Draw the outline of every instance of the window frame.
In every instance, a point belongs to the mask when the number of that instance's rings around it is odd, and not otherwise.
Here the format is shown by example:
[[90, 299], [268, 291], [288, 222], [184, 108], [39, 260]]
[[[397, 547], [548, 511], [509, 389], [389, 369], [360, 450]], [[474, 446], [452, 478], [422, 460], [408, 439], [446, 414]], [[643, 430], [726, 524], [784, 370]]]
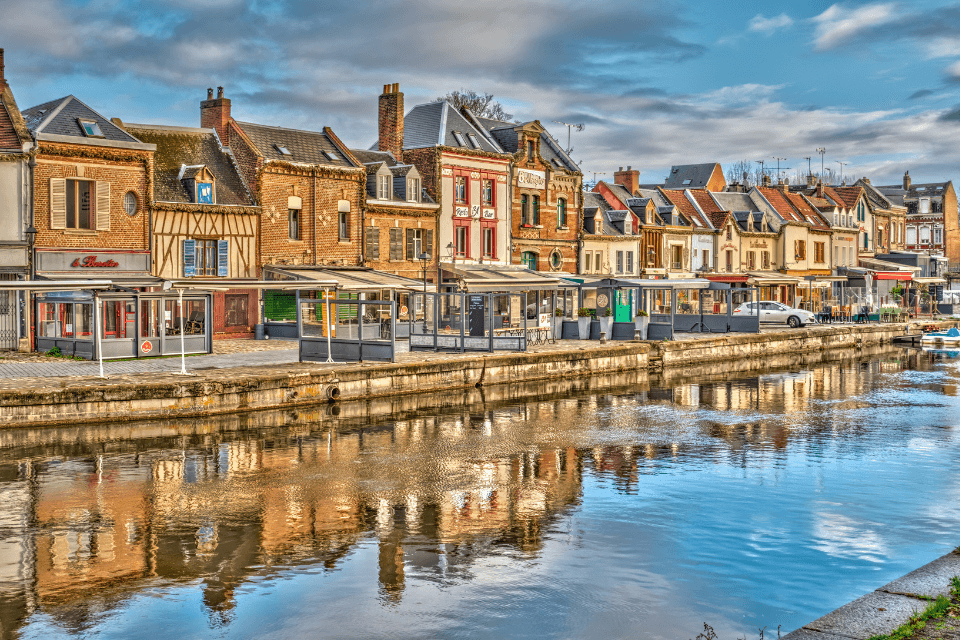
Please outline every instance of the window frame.
[[[97, 230], [97, 181], [81, 178], [66, 178], [66, 223], [64, 228], [68, 230]], [[79, 207], [80, 201], [80, 194], [78, 190], [80, 182], [87, 185], [89, 201], [88, 218], [89, 226], [79, 226], [80, 211]], [[70, 207], [71, 200], [71, 193], [74, 206], [72, 212]], [[73, 216], [75, 224], [71, 226], [70, 221], [71, 215]]]
[[[484, 259], [497, 260], [497, 224], [494, 222], [481, 222], [481, 254]], [[487, 252], [487, 239], [488, 233], [490, 238], [490, 253]]]
[[350, 212], [338, 212], [338, 241], [350, 241]]
[[288, 240], [302, 241], [302, 209], [288, 208]]
[[[123, 200], [123, 207], [126, 214], [131, 217], [136, 216], [139, 212], [140, 206], [138, 197], [135, 191], [129, 190], [124, 193]], [[131, 212], [128, 208], [128, 197], [132, 197], [133, 201], [133, 211]]]
[[[462, 222], [454, 221], [454, 255], [458, 258], [470, 258], [470, 233], [471, 229], [469, 219]], [[461, 232], [463, 236], [463, 242], [461, 247]]]
[[454, 200], [455, 204], [469, 204], [469, 199], [468, 176], [462, 174], [454, 175]]
[[557, 200], [557, 229], [563, 229], [567, 228], [567, 200], [563, 197], [559, 197]]
[[[94, 138], [103, 138], [105, 137], [99, 124], [97, 121], [85, 118], [78, 118], [77, 121], [85, 137]], [[90, 128], [88, 130], [88, 124]]]
[[382, 200], [389, 200], [392, 195], [392, 175], [384, 174], [377, 174], [377, 199]]
[[[485, 206], [492, 207], [494, 206], [495, 198], [495, 187], [494, 185], [495, 181], [491, 178], [481, 178], [481, 204]], [[487, 187], [489, 184], [489, 190]]]
[[421, 198], [419, 185], [420, 181], [418, 178], [407, 178], [406, 185], [407, 183], [407, 202], [420, 202]]

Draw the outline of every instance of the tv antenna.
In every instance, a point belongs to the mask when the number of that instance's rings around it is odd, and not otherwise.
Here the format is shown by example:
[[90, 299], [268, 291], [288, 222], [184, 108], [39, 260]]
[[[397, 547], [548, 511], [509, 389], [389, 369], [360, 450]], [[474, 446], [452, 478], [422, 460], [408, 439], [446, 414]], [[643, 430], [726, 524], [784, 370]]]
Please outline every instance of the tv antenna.
[[805, 157], [803, 158], [808, 160], [808, 176], [812, 176], [811, 159], [811, 157]]
[[[780, 161], [782, 160], [786, 160], [786, 158], [777, 157], [773, 157], [772, 159], [777, 161], [777, 176], [779, 180], [781, 177]], [[785, 166], [784, 170], [788, 170], [790, 168]]]
[[821, 180], [823, 179], [823, 175], [825, 170], [824, 167], [824, 157], [826, 149], [822, 147], [816, 149], [816, 151], [821, 157]]
[[568, 128], [568, 142], [567, 149], [564, 150], [568, 155], [572, 153], [571, 139], [571, 135], [572, 129], [576, 128], [577, 132], [581, 132], [585, 129], [585, 125], [582, 123], [573, 124], [560, 121], [551, 121], [565, 126]]
[[597, 183], [597, 176], [600, 175], [608, 175], [604, 172], [590, 171], [586, 171], [583, 173], [591, 173], [593, 176], [593, 180], [592, 184], [595, 186]]
[[841, 183], [843, 183], [843, 166], [851, 164], [848, 162], [836, 161], [840, 166], [840, 173]]
[[764, 168], [765, 161], [763, 160], [756, 160], [755, 162], [759, 164], [760, 165], [761, 183], [763, 182], [762, 177], [766, 175], [766, 172]]

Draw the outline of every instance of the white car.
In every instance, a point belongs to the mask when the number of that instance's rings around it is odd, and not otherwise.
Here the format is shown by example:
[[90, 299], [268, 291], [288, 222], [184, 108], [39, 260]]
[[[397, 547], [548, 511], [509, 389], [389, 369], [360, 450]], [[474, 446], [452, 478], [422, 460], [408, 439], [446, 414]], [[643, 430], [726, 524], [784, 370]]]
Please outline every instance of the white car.
[[759, 322], [779, 323], [784, 322], [793, 328], [816, 323], [816, 317], [814, 313], [805, 310], [789, 307], [781, 303], [773, 301], [761, 301], [742, 304], [734, 310], [733, 314], [746, 315], [759, 315]]

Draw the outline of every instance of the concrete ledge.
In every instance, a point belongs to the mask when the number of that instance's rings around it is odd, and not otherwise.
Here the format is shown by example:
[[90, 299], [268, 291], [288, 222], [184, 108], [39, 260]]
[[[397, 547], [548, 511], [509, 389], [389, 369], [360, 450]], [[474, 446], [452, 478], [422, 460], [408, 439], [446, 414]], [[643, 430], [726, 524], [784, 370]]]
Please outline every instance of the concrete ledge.
[[850, 636], [843, 636], [830, 633], [825, 633], [801, 628], [786, 635], [782, 636], [782, 640], [851, 640]]
[[[879, 634], [887, 634], [903, 624], [916, 612], [921, 612], [929, 605], [927, 601], [905, 596], [874, 591], [804, 626], [805, 630], [822, 632], [859, 640], [863, 640]], [[793, 640], [792, 633], [784, 637]]]
[[953, 552], [942, 557], [882, 587], [878, 591], [895, 594], [928, 596], [935, 598], [940, 595], [949, 596], [951, 588], [951, 579], [955, 576], [960, 576], [960, 554]]

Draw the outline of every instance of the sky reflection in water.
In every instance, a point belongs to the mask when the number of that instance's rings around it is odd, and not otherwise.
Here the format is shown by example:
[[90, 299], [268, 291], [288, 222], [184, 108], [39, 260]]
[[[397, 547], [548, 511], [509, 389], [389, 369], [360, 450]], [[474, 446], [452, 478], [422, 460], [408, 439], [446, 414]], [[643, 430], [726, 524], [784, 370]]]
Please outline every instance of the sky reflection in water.
[[788, 631], [960, 545], [960, 430], [957, 425], [956, 361], [898, 351], [877, 359], [698, 385], [618, 391], [417, 416], [371, 426], [341, 423], [320, 409], [284, 426], [285, 416], [161, 425], [137, 431], [105, 426], [25, 431], [0, 435], [0, 615], [4, 638], [297, 637], [608, 637], [693, 638], [706, 620], [725, 638], [779, 625]]

